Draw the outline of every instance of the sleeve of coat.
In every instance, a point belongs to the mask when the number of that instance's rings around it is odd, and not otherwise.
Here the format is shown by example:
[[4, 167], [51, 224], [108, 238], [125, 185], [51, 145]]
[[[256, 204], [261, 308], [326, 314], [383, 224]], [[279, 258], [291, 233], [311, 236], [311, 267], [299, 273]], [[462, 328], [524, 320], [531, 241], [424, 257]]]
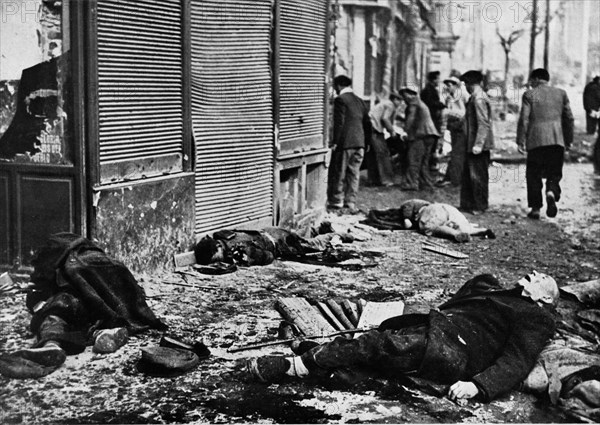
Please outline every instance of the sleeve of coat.
[[565, 91], [563, 94], [563, 102], [562, 123], [563, 135], [565, 147], [568, 149], [570, 148], [573, 142], [574, 132], [574, 118], [571, 110], [568, 96]]
[[526, 92], [522, 97], [522, 105], [518, 122], [517, 129], [517, 146], [523, 149], [527, 148], [526, 147], [526, 137], [528, 129], [529, 124], [529, 120], [530, 110], [531, 104]]
[[549, 313], [540, 308], [538, 312], [516, 312], [512, 318], [514, 322], [511, 334], [507, 340], [503, 351], [492, 365], [471, 379], [477, 386], [484, 401], [492, 400], [516, 387], [526, 377], [533, 367], [540, 353], [555, 332], [555, 322]]
[[371, 121], [369, 114], [369, 111], [365, 103], [363, 111], [363, 117], [362, 122], [365, 139], [365, 147], [370, 146], [372, 141], [372, 137], [373, 129]]
[[334, 101], [333, 137], [333, 144], [341, 147], [343, 128], [344, 128], [346, 111], [346, 105], [340, 97], [336, 97]]
[[477, 123], [477, 132], [475, 141], [473, 146], [478, 146], [482, 148], [485, 144], [485, 142], [492, 124], [491, 119], [490, 113], [487, 102], [483, 99], [475, 99], [475, 107]]

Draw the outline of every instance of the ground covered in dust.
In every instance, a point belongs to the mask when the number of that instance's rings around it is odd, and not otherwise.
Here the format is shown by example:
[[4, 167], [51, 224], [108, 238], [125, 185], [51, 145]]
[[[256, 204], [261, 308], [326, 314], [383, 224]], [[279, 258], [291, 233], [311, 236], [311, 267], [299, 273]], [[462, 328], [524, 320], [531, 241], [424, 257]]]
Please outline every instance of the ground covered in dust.
[[[156, 332], [133, 337], [128, 345], [115, 354], [94, 355], [89, 348], [81, 355], [70, 357], [61, 369], [40, 380], [10, 380], [0, 377], [0, 423], [189, 423], [193, 422], [330, 423], [433, 423], [564, 422], [573, 420], [545, 401], [516, 391], [487, 405], [473, 402], [461, 407], [444, 398], [436, 398], [397, 383], [375, 380], [350, 388], [334, 383], [293, 382], [269, 386], [249, 381], [235, 371], [239, 359], [270, 353], [291, 354], [285, 345], [232, 354], [227, 352], [228, 347], [274, 339], [281, 319], [272, 306], [280, 296], [297, 296], [315, 300], [328, 299], [404, 300], [407, 312], [424, 310], [439, 303], [472, 276], [481, 273], [493, 273], [507, 286], [532, 269], [555, 276], [560, 285], [600, 278], [600, 180], [593, 179], [591, 163], [571, 164], [565, 168], [565, 193], [557, 219], [543, 219], [537, 222], [526, 219], [524, 165], [494, 163], [491, 172], [491, 209], [484, 215], [470, 218], [483, 225], [493, 228], [498, 236], [497, 240], [476, 240], [464, 245], [442, 242], [469, 255], [468, 260], [457, 260], [421, 250], [421, 242], [425, 237], [409, 231], [371, 233], [371, 240], [352, 244], [357, 249], [376, 248], [386, 253], [377, 267], [354, 271], [277, 261], [270, 266], [243, 269], [226, 276], [205, 276], [191, 270], [182, 274], [166, 271], [160, 276], [138, 275], [153, 309], [170, 327], [169, 334], [189, 341], [203, 340], [213, 354], [191, 372], [176, 378], [152, 378], [139, 373], [135, 367], [141, 347], [157, 345], [161, 335]], [[32, 337], [27, 328], [30, 317], [24, 306], [24, 295], [0, 298], [0, 351], [5, 352], [29, 345]], [[364, 209], [394, 207], [410, 196], [458, 204], [458, 189], [437, 190], [429, 193], [405, 193], [396, 188], [365, 188], [361, 191], [359, 206]], [[561, 300], [560, 311], [568, 321], [576, 305]], [[332, 217], [348, 223], [357, 217]]]

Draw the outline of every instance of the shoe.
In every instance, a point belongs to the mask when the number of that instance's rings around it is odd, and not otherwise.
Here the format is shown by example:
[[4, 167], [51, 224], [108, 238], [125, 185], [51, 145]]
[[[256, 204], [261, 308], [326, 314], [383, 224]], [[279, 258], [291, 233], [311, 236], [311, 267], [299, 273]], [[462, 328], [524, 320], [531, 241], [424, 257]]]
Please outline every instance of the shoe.
[[55, 366], [45, 366], [20, 356], [17, 356], [13, 354], [5, 354], [0, 357], [0, 374], [7, 378], [16, 379], [37, 379], [48, 375], [58, 369], [61, 365]]
[[110, 329], [103, 329], [94, 333], [95, 340], [93, 348], [93, 352], [103, 354], [112, 353], [116, 351], [127, 343], [129, 335], [126, 328], [114, 328]]
[[289, 360], [282, 356], [266, 356], [264, 357], [249, 359], [246, 364], [248, 372], [253, 376], [262, 382], [269, 383], [281, 381], [283, 379], [288, 375], [286, 373], [291, 367]]
[[532, 209], [527, 215], [528, 218], [535, 220], [539, 220], [540, 218], [540, 214], [539, 210], [534, 210]]
[[199, 357], [194, 352], [184, 349], [165, 347], [147, 347], [141, 349], [141, 357], [137, 364], [137, 370], [140, 372], [150, 376], [163, 377], [172, 377], [179, 376], [189, 371], [197, 366], [200, 361]]
[[546, 198], [547, 208], [546, 212], [547, 216], [552, 218], [556, 216], [558, 211], [557, 209], [555, 197], [554, 193], [552, 191], [548, 191], [546, 194]]
[[159, 342], [159, 346], [163, 347], [181, 349], [191, 351], [195, 353], [200, 359], [205, 359], [209, 357], [211, 353], [204, 343], [200, 342], [196, 342], [192, 345], [183, 342], [171, 337], [163, 336]]
[[332, 204], [328, 203], [326, 207], [329, 210], [338, 210], [344, 207], [342, 203], [338, 204]]
[[451, 185], [452, 184], [451, 181], [447, 180], [441, 180], [443, 181], [438, 181], [436, 184], [437, 187], [446, 187]]
[[22, 358], [47, 367], [54, 367], [62, 365], [66, 359], [66, 353], [57, 345], [48, 345], [38, 348], [33, 348], [16, 351], [13, 356]]
[[494, 231], [491, 229], [487, 229], [484, 235], [485, 238], [492, 239], [496, 239], [496, 235]]
[[392, 182], [389, 182], [382, 185], [384, 187], [392, 187], [396, 184]]
[[302, 340], [302, 341], [295, 343], [293, 342], [290, 347], [292, 351], [293, 351], [295, 355], [299, 356], [320, 345], [318, 342], [310, 340]]

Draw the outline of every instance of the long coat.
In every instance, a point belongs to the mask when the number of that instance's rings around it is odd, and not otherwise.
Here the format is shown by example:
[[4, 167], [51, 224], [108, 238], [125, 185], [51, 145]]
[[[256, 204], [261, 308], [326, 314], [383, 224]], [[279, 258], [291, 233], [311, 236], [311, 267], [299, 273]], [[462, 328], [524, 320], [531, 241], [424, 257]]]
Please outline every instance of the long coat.
[[494, 149], [494, 139], [492, 121], [493, 121], [492, 108], [489, 98], [483, 90], [480, 89], [471, 95], [466, 105], [465, 122], [465, 128], [467, 139], [467, 151], [472, 152], [474, 146], [481, 146], [484, 151]]
[[371, 122], [368, 113], [368, 109], [363, 100], [351, 92], [346, 92], [336, 97], [334, 104], [333, 137], [333, 143], [339, 149], [355, 149], [364, 148], [370, 144], [372, 133]]
[[517, 130], [517, 145], [529, 151], [544, 146], [558, 145], [568, 148], [572, 144], [574, 120], [570, 107], [569, 99], [565, 90], [542, 84], [524, 93], [522, 99], [522, 105]]
[[502, 290], [498, 281], [492, 275], [480, 275], [467, 282], [449, 301], [427, 314], [416, 314], [400, 316], [387, 320], [381, 324], [380, 330], [399, 329], [421, 323], [428, 323], [427, 347], [418, 375], [443, 384], [451, 384], [460, 380], [475, 382], [484, 401], [489, 401], [509, 391], [526, 378], [543, 348], [554, 334], [556, 325], [552, 314], [529, 299], [522, 297], [520, 289]]

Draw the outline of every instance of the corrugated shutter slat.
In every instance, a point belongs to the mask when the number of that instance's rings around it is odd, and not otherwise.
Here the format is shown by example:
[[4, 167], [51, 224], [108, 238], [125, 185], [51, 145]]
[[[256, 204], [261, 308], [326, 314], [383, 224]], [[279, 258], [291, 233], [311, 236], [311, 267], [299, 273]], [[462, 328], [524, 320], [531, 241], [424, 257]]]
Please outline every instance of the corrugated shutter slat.
[[272, 217], [273, 193], [273, 133], [272, 80], [270, 66], [270, 45], [272, 0], [204, 0], [191, 2], [192, 65], [191, 84], [193, 128], [197, 154], [196, 169], [196, 232], [203, 233]]
[[316, 147], [322, 147], [323, 137], [314, 139], [315, 136], [323, 136], [325, 115], [324, 101], [325, 95], [326, 58], [328, 53], [326, 47], [327, 2], [322, 0], [281, 0], [281, 18], [280, 31], [281, 35], [280, 54], [280, 136], [281, 152], [285, 153], [296, 149], [295, 144], [311, 138], [320, 142]]
[[[177, 155], [183, 159], [183, 111], [182, 0], [137, 0], [133, 2], [114, 0], [97, 0], [98, 56], [99, 159], [101, 165], [124, 160], [141, 160], [161, 155]], [[177, 166], [169, 171], [181, 171], [182, 163]]]

